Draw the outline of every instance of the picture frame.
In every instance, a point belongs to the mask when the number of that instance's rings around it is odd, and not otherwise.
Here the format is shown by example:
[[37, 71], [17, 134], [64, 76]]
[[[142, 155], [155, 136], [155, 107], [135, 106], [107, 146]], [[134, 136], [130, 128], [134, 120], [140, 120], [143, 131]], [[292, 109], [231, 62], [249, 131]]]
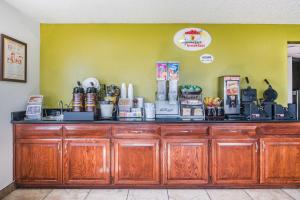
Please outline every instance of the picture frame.
[[27, 81], [27, 44], [23, 42], [6, 35], [2, 34], [1, 35], [1, 46], [0, 50], [1, 55], [0, 66], [0, 80], [2, 81], [6, 81], [19, 82], [26, 83]]

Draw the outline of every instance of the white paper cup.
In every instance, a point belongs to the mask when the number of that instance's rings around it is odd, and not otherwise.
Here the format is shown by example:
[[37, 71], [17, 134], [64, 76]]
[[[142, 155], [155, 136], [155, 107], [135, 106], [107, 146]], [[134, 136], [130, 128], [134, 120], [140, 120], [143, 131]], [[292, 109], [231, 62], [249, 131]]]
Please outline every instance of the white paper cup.
[[145, 110], [145, 118], [148, 119], [154, 119], [155, 117], [155, 104], [153, 103], [146, 103], [144, 104]]

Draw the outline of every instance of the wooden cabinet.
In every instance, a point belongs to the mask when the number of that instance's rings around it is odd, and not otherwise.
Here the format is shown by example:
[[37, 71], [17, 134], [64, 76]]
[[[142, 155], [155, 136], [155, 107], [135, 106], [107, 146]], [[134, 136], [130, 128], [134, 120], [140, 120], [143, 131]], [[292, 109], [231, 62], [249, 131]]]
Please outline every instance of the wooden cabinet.
[[204, 139], [163, 139], [163, 183], [166, 184], [196, 184], [208, 184], [208, 140]]
[[17, 139], [15, 146], [15, 175], [16, 183], [35, 184], [40, 185], [45, 184], [49, 184], [54, 185], [62, 183], [62, 150], [61, 152], [62, 143], [61, 139]]
[[268, 184], [289, 184], [294, 183], [292, 184], [300, 183], [300, 138], [263, 138], [260, 143], [261, 145], [261, 151], [260, 155], [261, 165], [261, 183]]
[[218, 184], [254, 184], [258, 182], [258, 176], [257, 172], [258, 164], [257, 159], [258, 149], [257, 140], [253, 139], [214, 139], [212, 142], [212, 175], [213, 183]]
[[113, 143], [114, 143], [114, 184], [133, 184], [142, 185], [159, 184], [160, 180], [159, 151], [159, 139], [115, 139]]
[[110, 143], [109, 139], [65, 139], [63, 144], [64, 148], [64, 183], [68, 184], [89, 185], [101, 185], [110, 183]]
[[300, 187], [300, 122], [260, 123], [233, 123], [229, 122], [205, 123], [192, 122], [171, 124], [163, 123], [129, 123], [118, 122], [100, 124], [95, 123], [41, 124], [14, 124], [14, 176], [17, 186], [36, 187], [40, 185], [59, 188], [70, 187], [107, 187], [111, 188], [134, 187], [147, 187], [151, 188], [178, 187], [248, 187], [287, 186]]

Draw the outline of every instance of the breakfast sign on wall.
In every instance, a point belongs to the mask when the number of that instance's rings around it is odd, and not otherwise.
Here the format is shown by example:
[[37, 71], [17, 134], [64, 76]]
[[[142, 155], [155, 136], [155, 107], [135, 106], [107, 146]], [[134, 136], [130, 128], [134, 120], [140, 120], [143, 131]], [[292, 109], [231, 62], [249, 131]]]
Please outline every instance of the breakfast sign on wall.
[[[174, 43], [180, 48], [187, 51], [197, 51], [202, 50], [208, 47], [211, 43], [212, 39], [209, 33], [206, 31], [199, 28], [185, 28], [180, 30], [175, 34], [174, 39]], [[205, 54], [200, 57], [200, 61], [205, 64], [207, 64], [213, 62], [213, 57], [214, 56], [210, 55], [210, 59], [203, 59], [204, 57], [207, 58], [207, 55], [209, 55], [209, 54]]]

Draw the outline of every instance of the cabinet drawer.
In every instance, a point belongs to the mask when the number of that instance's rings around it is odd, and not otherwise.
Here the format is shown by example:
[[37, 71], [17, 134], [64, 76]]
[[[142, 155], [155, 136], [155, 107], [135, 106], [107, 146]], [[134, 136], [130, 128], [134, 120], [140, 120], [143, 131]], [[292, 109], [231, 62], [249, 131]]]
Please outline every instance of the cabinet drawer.
[[263, 125], [258, 128], [258, 132], [261, 134], [270, 135], [282, 135], [280, 134], [287, 135], [299, 134], [300, 136], [300, 124], [292, 124], [286, 123], [282, 124], [276, 123], [278, 124], [269, 124]]
[[255, 136], [256, 134], [256, 126], [241, 126], [235, 125], [233, 126], [213, 126], [211, 129], [212, 136], [218, 137], [219, 136], [235, 136], [239, 137], [239, 136], [243, 137], [246, 136]]
[[16, 138], [58, 138], [62, 136], [62, 125], [41, 124], [40, 124], [19, 124], [15, 125], [15, 134]]
[[207, 136], [209, 133], [209, 127], [207, 126], [188, 125], [167, 125], [161, 127], [162, 135], [166, 137], [180, 136], [181, 137], [200, 137]]
[[113, 126], [112, 131], [113, 137], [118, 138], [159, 138], [160, 136], [160, 130], [159, 126], [153, 125], [147, 125], [143, 124], [135, 125], [129, 124], [131, 125], [119, 125]]
[[111, 126], [107, 125], [97, 125], [83, 124], [80, 124], [76, 125], [64, 125], [63, 129], [63, 133], [64, 137], [69, 138], [78, 138], [82, 137], [86, 138], [90, 137], [91, 138], [100, 138], [109, 137], [111, 133]]

